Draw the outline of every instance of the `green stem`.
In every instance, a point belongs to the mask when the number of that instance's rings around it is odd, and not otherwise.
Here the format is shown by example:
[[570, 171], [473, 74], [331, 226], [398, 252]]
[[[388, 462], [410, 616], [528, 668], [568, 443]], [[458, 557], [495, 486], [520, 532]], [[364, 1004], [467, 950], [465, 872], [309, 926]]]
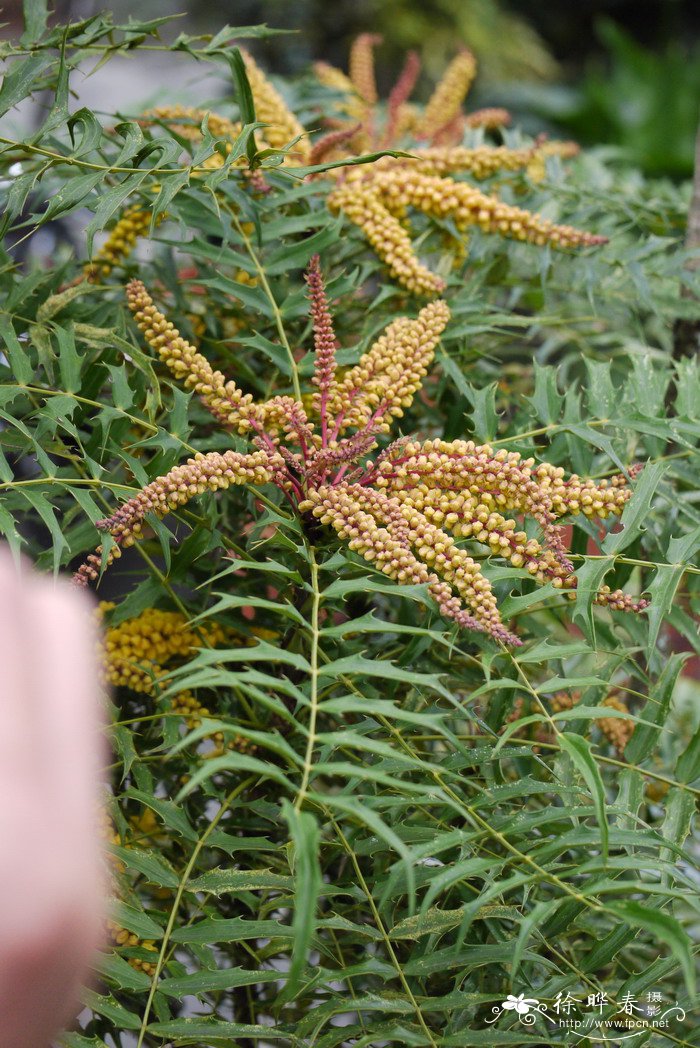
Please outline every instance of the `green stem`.
[[301, 785], [295, 803], [295, 810], [300, 811], [307, 793], [313, 766], [313, 753], [316, 741], [316, 729], [319, 697], [318, 692], [319, 662], [319, 611], [321, 595], [318, 584], [318, 567], [313, 546], [308, 542], [307, 547], [311, 574], [312, 604], [310, 628], [311, 632], [310, 673], [310, 716], [308, 734]]
[[245, 245], [249, 255], [255, 267], [258, 278], [271, 307], [280, 340], [288, 356], [295, 399], [301, 403], [302, 397], [301, 389], [297, 366], [291, 347], [285, 332], [280, 311], [271, 289], [264, 269], [254, 249], [250, 239], [246, 233], [237, 215], [231, 210], [232, 223]]

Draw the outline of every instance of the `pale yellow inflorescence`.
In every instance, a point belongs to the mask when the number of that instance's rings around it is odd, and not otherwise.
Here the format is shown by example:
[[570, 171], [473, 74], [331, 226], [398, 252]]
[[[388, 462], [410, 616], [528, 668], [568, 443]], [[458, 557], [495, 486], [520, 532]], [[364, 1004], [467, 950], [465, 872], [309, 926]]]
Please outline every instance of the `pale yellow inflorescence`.
[[[311, 511], [322, 523], [331, 525], [350, 548], [385, 574], [402, 584], [427, 584], [442, 614], [457, 621], [459, 625], [487, 633], [506, 642], [518, 642], [501, 624], [494, 593], [476, 562], [447, 535], [428, 522], [422, 515], [404, 506], [399, 507], [399, 520], [391, 511], [393, 506], [383, 506], [376, 494], [354, 484], [336, 487], [322, 487], [310, 493], [308, 500], [299, 508]], [[455, 589], [469, 611], [454, 595]], [[376, 521], [383, 518], [384, 527]]]
[[[534, 157], [538, 155], [541, 147], [537, 145], [518, 148], [499, 146], [482, 145], [475, 147], [453, 146], [434, 146], [412, 150], [410, 157], [381, 156], [371, 167], [372, 174], [388, 170], [413, 171], [420, 175], [441, 176], [451, 173], [466, 172], [478, 179], [485, 179], [504, 171], [516, 171], [527, 169]], [[354, 175], [350, 174], [348, 179], [362, 181], [363, 173]]]
[[449, 318], [449, 309], [443, 301], [436, 301], [423, 308], [416, 319], [399, 318], [393, 322], [354, 368], [347, 372], [331, 391], [328, 402], [330, 414], [342, 421], [339, 432], [349, 428], [362, 428], [371, 422], [376, 423], [377, 431], [388, 432], [391, 418], [401, 416], [421, 384], [433, 359], [436, 346]]
[[253, 98], [257, 120], [266, 124], [263, 134], [267, 142], [274, 149], [285, 149], [297, 138], [290, 150], [289, 163], [307, 163], [310, 151], [310, 145], [307, 134], [280, 94], [273, 86], [249, 53], [242, 52]]
[[[104, 243], [83, 268], [83, 276], [92, 283], [108, 275], [116, 265], [124, 261], [132, 252], [138, 239], [146, 235], [151, 224], [152, 211], [145, 209], [140, 205], [134, 205], [125, 210], [109, 233]], [[161, 221], [163, 216], [156, 216], [155, 224]]]
[[383, 41], [380, 35], [369, 33], [362, 33], [354, 41], [351, 47], [349, 63], [350, 81], [355, 91], [367, 106], [374, 106], [378, 100], [375, 75], [373, 47]]
[[328, 117], [325, 122], [328, 127], [344, 129], [359, 121], [361, 125], [346, 141], [344, 153], [339, 149], [336, 157], [356, 155], [371, 149], [396, 147], [408, 135], [419, 141], [427, 139], [434, 145], [460, 143], [467, 128], [497, 129], [510, 123], [510, 114], [505, 110], [493, 107], [465, 115], [460, 109], [476, 74], [476, 61], [469, 51], [462, 49], [449, 64], [426, 105], [421, 107], [409, 101], [420, 71], [420, 58], [416, 52], [409, 52], [402, 71], [388, 98], [383, 116], [380, 110], [375, 81], [373, 47], [382, 40], [374, 34], [360, 34], [352, 45], [350, 55], [350, 76], [324, 62], [315, 63], [314, 70], [320, 82], [343, 96], [337, 107], [343, 118]]
[[444, 289], [444, 281], [420, 263], [414, 252], [409, 235], [400, 222], [406, 218], [409, 209], [415, 209], [438, 219], [451, 219], [460, 231], [473, 226], [483, 231], [542, 246], [549, 244], [558, 250], [605, 243], [607, 239], [564, 225], [558, 225], [526, 210], [507, 204], [469, 184], [422, 173], [418, 170], [390, 167], [383, 170], [351, 173], [329, 196], [328, 203], [332, 210], [341, 211], [361, 229], [379, 256], [388, 266], [392, 274], [409, 290], [419, 294], [434, 295]]
[[[577, 582], [556, 521], [565, 514], [582, 514], [597, 519], [621, 512], [631, 492], [623, 476], [595, 483], [508, 451], [466, 441], [398, 439], [371, 461], [365, 461], [390, 422], [408, 409], [426, 374], [450, 314], [444, 301], [431, 302], [413, 319], [404, 316], [395, 320], [351, 369], [342, 375], [337, 370], [335, 335], [317, 257], [313, 257], [307, 275], [316, 355], [313, 393], [304, 402], [283, 394], [257, 405], [210, 368], [205, 358], [154, 308], [142, 284], [130, 285], [130, 303], [148, 342], [228, 427], [246, 422], [254, 432], [255, 453], [202, 453], [153, 481], [97, 526], [113, 535], [118, 549], [137, 540], [148, 512], [161, 516], [206, 491], [214, 492], [234, 484], [275, 484], [296, 511], [329, 525], [357, 552], [399, 583], [425, 584], [443, 615], [463, 627], [479, 630], [504, 643], [519, 643], [501, 621], [495, 595], [476, 558], [456, 544], [455, 538], [470, 538], [542, 582], [549, 582], [573, 597]], [[616, 610], [641, 611], [648, 603], [603, 585], [595, 601]], [[97, 578], [102, 564], [100, 549], [78, 571], [76, 579], [83, 584]], [[515, 518], [531, 519], [540, 527], [540, 537], [529, 536]]]
[[448, 66], [424, 109], [421, 120], [416, 130], [417, 137], [430, 137], [441, 127], [449, 124], [460, 112], [462, 104], [476, 75], [476, 61], [472, 53], [465, 49], [455, 56]]
[[199, 395], [215, 418], [224, 425], [234, 427], [243, 434], [250, 428], [251, 422], [259, 413], [250, 394], [243, 394], [232, 380], [227, 380], [221, 372], [212, 368], [207, 359], [179, 333], [177, 329], [156, 307], [141, 281], [133, 279], [127, 287], [127, 301], [136, 321], [147, 342], [177, 378], [184, 381], [185, 386]]

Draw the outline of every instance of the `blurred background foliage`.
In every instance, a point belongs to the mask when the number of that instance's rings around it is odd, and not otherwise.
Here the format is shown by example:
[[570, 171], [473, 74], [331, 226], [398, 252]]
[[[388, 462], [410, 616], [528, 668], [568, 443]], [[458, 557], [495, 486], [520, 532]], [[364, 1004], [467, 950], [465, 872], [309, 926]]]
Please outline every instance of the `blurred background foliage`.
[[[268, 67], [279, 74], [297, 74], [319, 57], [345, 68], [350, 41], [360, 32], [370, 30], [385, 35], [379, 85], [383, 92], [395, 80], [407, 49], [419, 48], [423, 61], [423, 77], [417, 95], [425, 97], [459, 40], [479, 55], [480, 73], [474, 99], [477, 105], [505, 105], [529, 131], [573, 135], [582, 145], [611, 143], [648, 175], [684, 178], [691, 174], [700, 94], [700, 6], [692, 0], [589, 0], [575, 4], [515, 0], [510, 4], [489, 0], [337, 0], [332, 4], [319, 0], [239, 0], [234, 4], [215, 4], [210, 0], [145, 0], [137, 6], [139, 18], [187, 12], [179, 21], [182, 31], [206, 30], [214, 18], [241, 24], [265, 23], [296, 32], [292, 48], [285, 37], [272, 37], [258, 49]], [[60, 21], [90, 16], [101, 7], [97, 0], [58, 0], [54, 12]], [[21, 3], [3, 4], [4, 35], [11, 36], [20, 24]], [[137, 14], [131, 0], [116, 0], [110, 5], [116, 19]]]
[[[234, 4], [215, 4], [210, 0], [189, 0], [178, 27], [185, 31], [206, 30], [214, 17], [238, 24], [266, 23], [297, 33], [292, 48], [285, 37], [273, 37], [259, 46], [259, 53], [272, 72], [298, 74], [319, 56], [344, 68], [351, 40], [360, 32], [370, 30], [385, 35], [379, 80], [382, 92], [395, 81], [407, 49], [419, 48], [424, 65], [417, 95], [425, 97], [459, 40], [479, 55], [480, 73], [473, 97], [476, 104], [507, 106], [528, 131], [572, 135], [583, 145], [611, 143], [648, 175], [684, 179], [691, 175], [700, 96], [700, 6], [692, 0], [589, 0], [576, 4], [514, 0], [510, 5], [494, 0], [337, 0], [332, 4], [318, 0], [239, 0]], [[55, 18], [62, 21], [91, 16], [100, 8], [99, 0], [57, 0]], [[146, 0], [138, 5], [138, 17], [180, 14], [184, 6], [176, 0]], [[5, 24], [0, 35], [13, 37], [21, 22], [21, 0], [2, 5]], [[109, 6], [117, 19], [137, 14], [132, 0], [117, 0]]]

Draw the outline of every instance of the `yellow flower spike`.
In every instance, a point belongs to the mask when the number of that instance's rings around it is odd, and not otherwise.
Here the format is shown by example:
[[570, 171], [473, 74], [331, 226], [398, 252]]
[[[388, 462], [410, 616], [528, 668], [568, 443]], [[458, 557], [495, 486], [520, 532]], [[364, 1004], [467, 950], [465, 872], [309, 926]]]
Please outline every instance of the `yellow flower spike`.
[[[536, 146], [517, 148], [484, 145], [472, 148], [457, 146], [436, 146], [411, 150], [411, 157], [381, 157], [373, 164], [369, 174], [370, 178], [380, 172], [391, 170], [401, 170], [429, 176], [442, 176], [454, 173], [468, 173], [478, 179], [488, 178], [498, 173], [526, 170], [538, 154], [540, 147]], [[357, 182], [367, 178], [368, 174], [357, 169], [347, 174], [347, 182]]]
[[458, 116], [463, 102], [476, 75], [476, 61], [471, 52], [465, 49], [456, 56], [448, 66], [425, 107], [422, 118], [416, 133], [418, 137], [430, 138], [442, 128], [450, 124], [453, 119]]
[[374, 64], [374, 47], [382, 42], [382, 38], [379, 34], [363, 33], [356, 38], [351, 47], [349, 64], [350, 74], [350, 80], [356, 93], [368, 107], [373, 107], [378, 101]]
[[205, 405], [219, 422], [237, 428], [240, 433], [245, 433], [258, 413], [250, 395], [244, 395], [232, 380], [227, 380], [222, 373], [212, 368], [206, 358], [181, 336], [179, 332], [156, 307], [141, 281], [132, 280], [127, 287], [127, 302], [147, 342], [159, 355], [176, 377], [185, 380], [186, 386], [199, 394]]
[[263, 133], [267, 143], [274, 149], [283, 149], [297, 138], [285, 162], [289, 164], [307, 164], [310, 152], [310, 143], [304, 129], [278, 92], [273, 86], [249, 53], [243, 50], [241, 53], [245, 64], [255, 107], [256, 118], [267, 125]]
[[[365, 134], [356, 136], [347, 146], [346, 155], [381, 147], [397, 146], [406, 135], [446, 144], [461, 142], [466, 127], [491, 129], [500, 128], [510, 123], [510, 114], [503, 109], [491, 108], [466, 116], [461, 111], [461, 106], [476, 73], [476, 61], [469, 51], [463, 49], [450, 63], [427, 105], [422, 108], [409, 102], [420, 68], [420, 57], [414, 52], [409, 52], [403, 69], [387, 100], [383, 128], [378, 127], [377, 93], [374, 69], [373, 47], [382, 40], [377, 35], [367, 33], [359, 36], [352, 45], [350, 56], [350, 76], [333, 66], [320, 62], [313, 66], [319, 82], [344, 96], [337, 109], [352, 123], [359, 121], [365, 124]], [[326, 126], [344, 129], [349, 123], [328, 118]]]
[[371, 425], [378, 431], [388, 431], [391, 417], [400, 417], [411, 402], [415, 393], [420, 387], [434, 356], [436, 346], [449, 318], [449, 309], [443, 301], [436, 301], [422, 309], [417, 319], [399, 318], [392, 323], [357, 364], [330, 391], [328, 399], [328, 411], [336, 421], [334, 438], [349, 428], [359, 429]]
[[328, 206], [333, 211], [341, 211], [352, 222], [359, 227], [375, 252], [387, 266], [392, 277], [408, 290], [418, 295], [435, 296], [444, 290], [445, 282], [420, 262], [415, 254], [410, 237], [400, 222], [390, 211], [370, 185], [346, 184], [333, 191], [328, 198]]
[[412, 208], [438, 219], [451, 219], [460, 231], [475, 225], [486, 233], [492, 233], [541, 246], [549, 244], [557, 250], [605, 244], [607, 238], [552, 222], [526, 210], [507, 204], [471, 185], [401, 166], [387, 165], [369, 173], [355, 173], [329, 195], [328, 204], [332, 211], [341, 211], [361, 229], [378, 255], [389, 267], [391, 273], [408, 291], [431, 296], [443, 290], [444, 282], [420, 263], [413, 250], [409, 235], [398, 220]]
[[[152, 212], [138, 204], [126, 209], [111, 230], [105, 242], [89, 262], [84, 265], [83, 270], [84, 278], [91, 282], [96, 282], [109, 274], [115, 266], [124, 261], [132, 252], [139, 238], [145, 236], [151, 226]], [[161, 215], [156, 216], [155, 225], [159, 224], [165, 216]]]

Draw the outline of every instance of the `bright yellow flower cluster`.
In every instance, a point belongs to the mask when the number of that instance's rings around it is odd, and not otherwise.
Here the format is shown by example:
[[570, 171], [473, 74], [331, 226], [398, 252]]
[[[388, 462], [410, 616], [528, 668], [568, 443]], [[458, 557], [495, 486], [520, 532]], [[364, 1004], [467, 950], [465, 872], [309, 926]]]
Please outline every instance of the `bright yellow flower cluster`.
[[[186, 660], [194, 655], [197, 649], [203, 646], [216, 647], [224, 642], [227, 634], [219, 624], [202, 625], [197, 631], [189, 628], [183, 613], [151, 608], [132, 618], [106, 629], [103, 640], [105, 673], [110, 684], [116, 687], [123, 686], [139, 693], [153, 695], [167, 663], [174, 659]], [[115, 605], [109, 602], [101, 602], [98, 609], [99, 618], [103, 618]]]
[[[217, 623], [206, 623], [193, 631], [182, 613], [151, 608], [134, 617], [105, 630], [103, 642], [103, 667], [107, 681], [114, 687], [125, 687], [140, 694], [155, 695], [170, 663], [187, 661], [203, 646], [214, 648], [222, 645], [231, 635]], [[175, 695], [171, 701], [171, 710], [184, 718], [186, 726], [191, 730], [200, 726], [203, 718], [211, 716], [210, 710], [200, 702], [189, 689]], [[246, 738], [236, 735], [229, 741], [228, 746], [243, 752], [251, 752], [256, 748]], [[105, 816], [104, 837], [113, 843], [120, 844], [121, 840], [110, 818]], [[226, 746], [224, 732], [216, 732], [210, 736], [215, 745], [214, 753], [222, 752]], [[113, 603], [101, 601], [97, 611], [100, 621], [115, 607]]]
[[[397, 582], [426, 584], [442, 615], [463, 627], [478, 630], [501, 642], [520, 643], [501, 621], [495, 595], [477, 560], [456, 544], [455, 538], [469, 537], [541, 581], [572, 592], [578, 584], [556, 523], [563, 515], [580, 513], [597, 518], [620, 513], [631, 492], [624, 477], [597, 484], [513, 453], [464, 441], [399, 439], [373, 459], [367, 459], [391, 421], [409, 407], [430, 364], [449, 317], [448, 305], [438, 300], [424, 307], [415, 319], [398, 318], [343, 377], [337, 372], [335, 335], [317, 256], [311, 260], [307, 277], [314, 333], [315, 369], [309, 419], [302, 401], [279, 395], [266, 404], [231, 402], [227, 424], [249, 423], [257, 450], [247, 455], [230, 451], [197, 456], [149, 484], [98, 525], [123, 546], [136, 540], [147, 512], [162, 514], [207, 490], [215, 491], [231, 483], [274, 484], [298, 514], [331, 526], [349, 547]], [[596, 602], [617, 610], [640, 611], [648, 602], [604, 586], [597, 595]], [[198, 383], [204, 371], [194, 347], [178, 356]], [[97, 576], [101, 562], [98, 550], [76, 574], [82, 584]], [[155, 340], [166, 327], [168, 343], [180, 338], [160, 313]], [[529, 537], [523, 524], [529, 518], [539, 527], [539, 537]], [[160, 340], [155, 345], [167, 363], [169, 357]], [[211, 393], [200, 390], [205, 402]]]

